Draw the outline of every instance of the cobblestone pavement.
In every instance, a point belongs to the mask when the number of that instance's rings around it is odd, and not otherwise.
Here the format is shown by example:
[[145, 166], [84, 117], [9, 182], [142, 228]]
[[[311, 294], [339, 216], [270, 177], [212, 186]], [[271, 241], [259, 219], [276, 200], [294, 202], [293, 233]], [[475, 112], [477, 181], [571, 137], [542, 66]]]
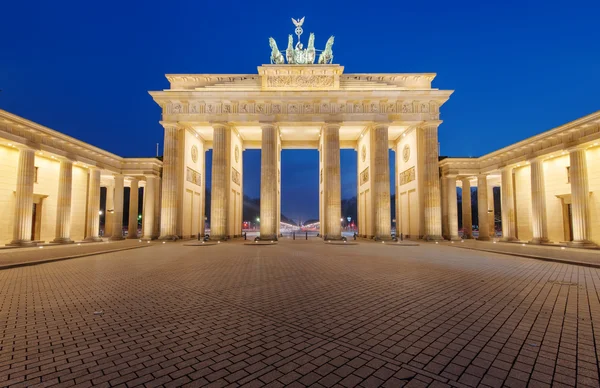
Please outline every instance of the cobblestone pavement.
[[319, 387], [516, 386], [598, 386], [598, 343], [600, 336], [600, 269], [424, 244], [414, 247], [369, 243], [329, 246], [322, 243], [287, 242], [272, 246], [246, 246], [236, 242], [196, 248], [179, 243], [159, 244], [146, 248], [0, 271], [0, 386], [63, 385], [94, 386], [221, 386]]

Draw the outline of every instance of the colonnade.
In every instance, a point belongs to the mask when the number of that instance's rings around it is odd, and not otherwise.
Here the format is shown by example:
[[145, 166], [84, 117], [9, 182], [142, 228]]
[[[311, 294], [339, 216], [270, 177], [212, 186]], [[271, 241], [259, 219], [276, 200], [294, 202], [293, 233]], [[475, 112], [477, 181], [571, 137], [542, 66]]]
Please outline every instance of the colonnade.
[[[576, 147], [567, 150], [569, 154], [569, 182], [571, 191], [572, 231], [573, 240], [568, 244], [578, 247], [587, 247], [596, 245], [590, 241], [589, 196], [588, 170], [585, 147]], [[530, 168], [531, 200], [531, 223], [533, 237], [529, 243], [541, 244], [550, 242], [548, 235], [548, 218], [546, 206], [546, 195], [543, 157], [535, 157], [526, 162]], [[472, 224], [470, 183], [473, 176], [462, 176], [458, 178], [455, 174], [446, 174], [443, 178], [447, 180], [448, 189], [445, 193], [448, 212], [447, 228], [451, 239], [456, 239], [458, 235], [458, 216], [455, 210], [457, 202], [456, 193], [456, 183], [458, 179], [462, 182], [462, 211], [464, 231], [463, 238], [472, 238]], [[513, 176], [515, 165], [506, 165], [500, 169], [502, 237], [501, 241], [518, 241], [515, 202], [515, 191]], [[493, 214], [493, 194], [489, 193], [487, 179], [489, 174], [480, 174], [476, 176], [477, 184], [479, 231], [479, 240], [490, 240], [490, 233], [485, 232], [492, 229], [489, 214]]]
[[[19, 151], [19, 156], [17, 170], [17, 184], [15, 192], [15, 210], [13, 224], [13, 238], [9, 245], [20, 246], [27, 246], [34, 245], [32, 228], [33, 214], [35, 174], [35, 149], [23, 146]], [[65, 157], [60, 157], [56, 211], [55, 238], [50, 242], [57, 243], [73, 243], [71, 236], [71, 228], [73, 177], [73, 169], [74, 161]], [[98, 167], [89, 166], [88, 171], [87, 198], [85, 232], [85, 241], [101, 241], [99, 228], [100, 224], [100, 205], [101, 171]], [[108, 186], [106, 199], [107, 205], [106, 223], [110, 232], [108, 236], [112, 240], [123, 240], [123, 209], [125, 176], [121, 174], [113, 174], [113, 184]], [[155, 231], [157, 226], [155, 221], [157, 209], [156, 194], [159, 178], [152, 175], [146, 176], [143, 215], [144, 225], [143, 230], [144, 238], [157, 238]], [[138, 177], [130, 177], [130, 202], [128, 238], [138, 238], [138, 190], [140, 181]]]

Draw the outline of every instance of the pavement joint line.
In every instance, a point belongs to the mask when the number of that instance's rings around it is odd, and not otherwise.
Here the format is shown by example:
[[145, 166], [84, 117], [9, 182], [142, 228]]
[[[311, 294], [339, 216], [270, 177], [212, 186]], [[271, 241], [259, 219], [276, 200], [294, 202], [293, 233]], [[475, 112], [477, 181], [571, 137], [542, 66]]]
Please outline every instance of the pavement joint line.
[[558, 263], [589, 267], [594, 268], [600, 268], [600, 264], [591, 263], [557, 258], [554, 258], [529, 254], [514, 252], [509, 252], [483, 248], [470, 247], [458, 245], [447, 245], [450, 247], [463, 249], [477, 251], [481, 251], [485, 252], [526, 258], [550, 262], [554, 262]]
[[422, 375], [444, 383], [449, 383], [449, 379], [418, 368], [394, 359], [381, 355], [348, 343], [342, 340], [330, 337], [319, 333], [315, 333], [307, 329], [282, 320], [234, 303], [229, 302], [197, 290], [189, 288], [185, 286], [179, 286], [191, 292], [199, 294], [223, 304], [238, 308], [281, 324], [288, 327], [328, 342], [332, 342], [342, 346], [344, 346], [377, 359], [394, 364], [402, 368], [405, 368]]
[[139, 246], [136, 246], [120, 248], [102, 251], [92, 252], [80, 254], [72, 255], [40, 260], [26, 262], [14, 263], [4, 265], [0, 265], [0, 271], [10, 269], [16, 268], [36, 265], [49, 263], [79, 258], [97, 255], [116, 252], [149, 247], [148, 245], [143, 245]]

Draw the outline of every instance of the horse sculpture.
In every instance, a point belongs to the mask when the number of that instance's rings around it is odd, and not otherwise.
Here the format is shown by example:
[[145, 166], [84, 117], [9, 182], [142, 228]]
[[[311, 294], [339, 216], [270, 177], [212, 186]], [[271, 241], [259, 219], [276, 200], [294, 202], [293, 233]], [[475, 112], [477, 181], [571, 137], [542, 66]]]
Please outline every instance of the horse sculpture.
[[284, 58], [280, 51], [279, 51], [275, 40], [271, 37], [269, 39], [269, 43], [272, 50], [271, 52], [271, 56], [270, 58], [271, 64], [283, 64], [284, 62]]
[[293, 37], [290, 33], [288, 40], [288, 45], [286, 51], [286, 59], [288, 64], [292, 64], [295, 63], [294, 58], [293, 38]]
[[315, 38], [314, 33], [310, 33], [308, 42], [308, 46], [306, 52], [306, 61], [305, 63], [309, 64], [313, 64], [316, 58], [316, 51], [314, 46], [314, 42]]
[[331, 64], [333, 60], [333, 55], [332, 48], [334, 41], [334, 36], [331, 36], [328, 40], [326, 44], [326, 46], [324, 50], [320, 55], [319, 57], [318, 64]]

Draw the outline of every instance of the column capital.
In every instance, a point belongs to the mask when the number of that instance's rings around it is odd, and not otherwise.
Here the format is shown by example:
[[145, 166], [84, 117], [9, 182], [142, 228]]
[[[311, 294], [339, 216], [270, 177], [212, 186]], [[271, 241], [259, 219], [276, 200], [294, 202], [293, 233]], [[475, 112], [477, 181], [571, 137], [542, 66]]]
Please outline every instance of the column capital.
[[376, 129], [385, 128], [385, 129], [389, 128], [390, 124], [390, 122], [374, 122], [371, 124], [371, 128]]
[[454, 173], [445, 173], [443, 176], [443, 177], [448, 178], [457, 178], [458, 176], [458, 174]]
[[177, 122], [172, 122], [160, 121], [159, 123], [162, 125], [164, 129], [178, 129], [182, 128], [180, 126]]
[[563, 151], [565, 151], [570, 153], [578, 151], [585, 151], [588, 147], [589, 149], [589, 144], [581, 144], [579, 145], [568, 147]]
[[428, 120], [430, 121], [425, 121], [418, 126], [418, 128], [423, 128], [434, 127], [436, 128], [440, 126], [438, 125], [441, 125], [443, 121], [441, 120]]
[[321, 127], [324, 128], [334, 127], [339, 129], [341, 126], [341, 122], [339, 121], [325, 121], [322, 125]]
[[265, 121], [261, 120], [260, 122], [259, 120], [259, 127], [260, 125], [261, 129], [272, 128], [277, 128], [279, 127], [277, 122], [273, 121]]
[[547, 159], [549, 155], [536, 155], [534, 156], [530, 156], [526, 161], [530, 163], [538, 162], [542, 162], [546, 160]]

